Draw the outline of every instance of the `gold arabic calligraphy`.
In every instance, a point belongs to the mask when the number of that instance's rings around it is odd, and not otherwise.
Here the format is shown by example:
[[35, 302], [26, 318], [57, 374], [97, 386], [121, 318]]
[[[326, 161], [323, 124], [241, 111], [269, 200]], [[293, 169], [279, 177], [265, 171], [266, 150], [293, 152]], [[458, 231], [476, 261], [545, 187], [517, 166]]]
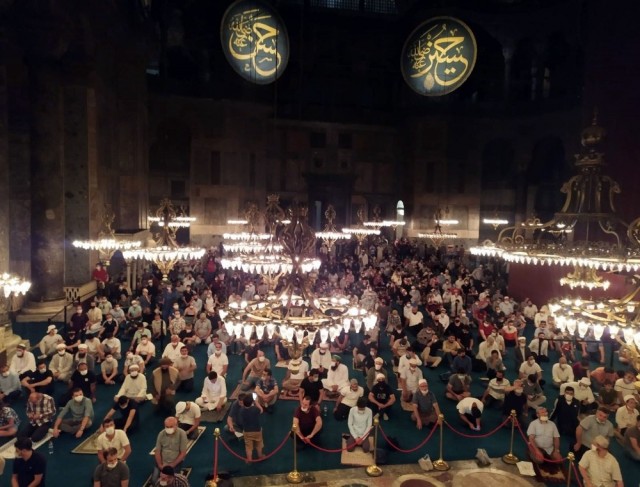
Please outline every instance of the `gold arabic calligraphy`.
[[421, 35], [412, 45], [407, 54], [411, 60], [411, 68], [415, 71], [409, 75], [413, 78], [424, 77], [423, 85], [427, 91], [431, 91], [435, 86], [448, 87], [456, 84], [463, 80], [471, 64], [463, 51], [466, 37], [457, 35], [458, 29], [447, 30], [446, 22], [432, 27]]
[[257, 74], [263, 77], [270, 77], [275, 74], [280, 66], [282, 59], [277, 47], [277, 38], [280, 31], [272, 24], [276, 24], [271, 14], [265, 13], [259, 9], [253, 9], [244, 11], [231, 17], [228, 24], [228, 28], [230, 33], [228, 45], [231, 56], [240, 61], [247, 61], [244, 66], [244, 71], [250, 72], [252, 65]]

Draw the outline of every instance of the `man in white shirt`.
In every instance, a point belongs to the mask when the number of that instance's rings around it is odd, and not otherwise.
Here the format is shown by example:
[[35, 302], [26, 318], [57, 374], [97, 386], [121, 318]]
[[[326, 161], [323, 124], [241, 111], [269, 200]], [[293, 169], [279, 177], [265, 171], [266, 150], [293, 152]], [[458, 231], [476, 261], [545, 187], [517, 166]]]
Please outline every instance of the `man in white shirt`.
[[210, 411], [214, 410], [221, 411], [227, 401], [227, 392], [225, 379], [223, 377], [219, 377], [215, 371], [211, 371], [204, 380], [201, 394], [202, 395], [195, 400], [196, 404], [202, 408]]
[[569, 382], [565, 383], [560, 386], [560, 396], [564, 395], [565, 388], [569, 386], [573, 387], [574, 391], [574, 398], [580, 402], [580, 412], [583, 413], [592, 412], [596, 410], [598, 406], [591, 388], [591, 382], [589, 378], [583, 377], [577, 382]]
[[417, 336], [418, 332], [423, 328], [424, 317], [422, 312], [418, 310], [418, 305], [412, 305], [411, 310], [406, 317], [407, 319], [408, 330], [414, 335], [412, 336]]
[[535, 357], [532, 355], [527, 358], [527, 360], [520, 365], [519, 372], [519, 379], [526, 379], [529, 375], [533, 374], [537, 376], [539, 381], [542, 377], [542, 370], [539, 364], [535, 363]]
[[121, 342], [118, 338], [111, 336], [108, 333], [107, 336], [102, 342], [102, 348], [104, 353], [110, 352], [116, 360], [120, 360], [122, 356], [121, 353], [122, 349]]
[[526, 298], [524, 304], [523, 310], [523, 314], [528, 325], [534, 323], [535, 316], [538, 311], [538, 309], [536, 305], [532, 303], [532, 301], [528, 298]]
[[201, 420], [201, 409], [195, 402], [187, 401], [181, 401], [176, 404], [176, 417], [178, 421], [178, 427], [186, 431], [188, 439], [195, 439], [198, 435], [198, 430]]
[[400, 386], [402, 390], [402, 400], [409, 403], [412, 399], [414, 394], [418, 388], [418, 381], [424, 378], [422, 372], [418, 367], [418, 363], [417, 359], [411, 359], [409, 362], [409, 368], [404, 370], [402, 374], [400, 374]]
[[318, 369], [321, 379], [327, 376], [329, 368], [330, 368], [332, 363], [332, 359], [329, 350], [329, 345], [326, 343], [321, 343], [318, 348], [317, 348], [312, 352], [310, 360], [311, 362], [311, 369]]
[[173, 362], [179, 358], [180, 354], [180, 349], [185, 346], [180, 340], [178, 335], [175, 334], [171, 336], [171, 340], [169, 344], [165, 348], [162, 355], [163, 358], [169, 358]]
[[635, 382], [635, 376], [633, 371], [626, 371], [623, 377], [616, 380], [614, 388], [618, 395], [618, 400], [619, 404], [624, 404], [624, 397], [628, 395], [634, 396], [637, 402], [640, 402], [640, 396], [636, 388]]
[[549, 360], [548, 355], [549, 343], [544, 332], [540, 331], [536, 336], [529, 344], [529, 348], [536, 357], [539, 362], [548, 362]]
[[113, 399], [117, 402], [120, 396], [125, 396], [138, 403], [143, 402], [147, 400], [147, 380], [144, 374], [140, 374], [140, 367], [137, 365], [132, 365], [128, 367], [128, 373], [125, 377], [120, 389]]
[[493, 350], [498, 351], [500, 354], [500, 349], [493, 336], [489, 335], [486, 340], [479, 345], [478, 349], [478, 353], [476, 356], [477, 359], [481, 360], [486, 363], [490, 357]]
[[398, 363], [397, 373], [400, 375], [409, 368], [409, 364], [411, 360], [416, 361], [418, 367], [422, 367], [422, 362], [420, 358], [416, 354], [412, 347], [408, 347], [405, 352], [405, 353], [400, 356]]
[[506, 392], [505, 389], [510, 386], [510, 382], [504, 377], [504, 370], [496, 370], [496, 378], [491, 379], [485, 392], [482, 397], [482, 402], [488, 407], [494, 405], [499, 408], [501, 408], [503, 404]]
[[308, 363], [300, 358], [296, 359], [291, 359], [288, 365], [286, 374], [282, 384], [283, 390], [287, 392], [288, 395], [298, 397], [298, 393], [301, 382], [305, 379], [309, 370], [309, 366]]
[[219, 376], [226, 377], [229, 364], [228, 356], [223, 352], [222, 347], [222, 342], [218, 341], [215, 345], [215, 351], [209, 358], [207, 362], [206, 369], [207, 373], [213, 370], [217, 372]]
[[340, 421], [348, 418], [350, 409], [357, 405], [358, 400], [364, 396], [364, 391], [363, 387], [359, 386], [357, 379], [354, 378], [350, 380], [350, 384], [340, 390], [340, 396], [339, 396], [333, 411], [335, 419]]
[[565, 356], [560, 356], [558, 363], [554, 364], [552, 368], [552, 375], [553, 385], [558, 388], [563, 384], [574, 381], [574, 377], [573, 368], [567, 364], [567, 360]]
[[623, 483], [622, 476], [619, 464], [615, 457], [608, 451], [609, 444], [609, 440], [603, 436], [599, 435], [594, 438], [591, 450], [585, 452], [579, 463], [579, 469], [584, 481], [585, 487], [623, 487]]
[[98, 447], [98, 458], [100, 463], [104, 463], [106, 459], [104, 456], [104, 451], [112, 447], [117, 450], [117, 456], [121, 461], [126, 462], [132, 451], [128, 437], [125, 431], [115, 428], [115, 424], [113, 418], [108, 418], [103, 421], [102, 426], [102, 432], [96, 440], [96, 447]]
[[39, 348], [41, 352], [40, 359], [49, 358], [53, 356], [56, 352], [56, 348], [57, 344], [62, 343], [63, 339], [59, 333], [58, 335], [57, 329], [55, 325], [49, 325], [47, 329], [47, 333], [41, 340], [39, 344]]
[[57, 345], [56, 349], [57, 351], [50, 363], [49, 368], [53, 374], [54, 380], [65, 382], [68, 382], [75, 369], [73, 362], [73, 355], [67, 352], [65, 345], [62, 343]]
[[341, 357], [338, 355], [332, 355], [332, 363], [327, 374], [327, 378], [323, 379], [322, 380], [323, 387], [328, 391], [329, 395], [337, 396], [341, 390], [349, 385], [349, 372], [347, 366], [341, 363]]
[[16, 351], [10, 362], [10, 370], [17, 375], [21, 380], [26, 372], [35, 372], [36, 368], [36, 363], [34, 354], [26, 349], [26, 347], [22, 342], [16, 346]]
[[456, 408], [458, 411], [460, 419], [472, 430], [477, 431], [481, 431], [481, 417], [484, 406], [480, 400], [472, 397], [465, 397], [458, 402]]

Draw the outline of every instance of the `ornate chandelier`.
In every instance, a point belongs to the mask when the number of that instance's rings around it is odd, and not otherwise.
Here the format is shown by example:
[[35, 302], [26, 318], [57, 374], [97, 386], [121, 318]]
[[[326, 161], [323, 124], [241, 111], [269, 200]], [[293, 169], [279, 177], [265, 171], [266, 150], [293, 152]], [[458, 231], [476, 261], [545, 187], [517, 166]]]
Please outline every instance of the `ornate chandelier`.
[[338, 240], [349, 239], [350, 235], [338, 231], [335, 226], [334, 222], [336, 215], [333, 205], [328, 205], [328, 206], [324, 214], [327, 221], [323, 230], [315, 233], [315, 236], [323, 241], [326, 246], [329, 253]]
[[373, 228], [365, 226], [364, 221], [364, 208], [360, 207], [357, 212], [358, 225], [351, 227], [346, 227], [342, 229], [342, 232], [348, 235], [356, 238], [360, 247], [363, 244], [367, 237], [374, 235], [380, 235], [380, 228]]
[[116, 238], [115, 233], [112, 227], [115, 217], [110, 205], [105, 204], [102, 219], [102, 228], [98, 235], [98, 239], [92, 240], [76, 240], [72, 242], [73, 246], [84, 250], [99, 251], [100, 259], [105, 265], [109, 265], [110, 259], [117, 250], [123, 251], [141, 248], [142, 241], [136, 241]]
[[332, 339], [343, 330], [348, 330], [353, 326], [358, 331], [362, 328], [369, 331], [377, 324], [377, 315], [365, 310], [344, 296], [317, 297], [313, 294], [305, 265], [306, 257], [315, 253], [316, 237], [313, 231], [306, 222], [307, 213], [305, 208], [299, 208], [294, 211], [289, 224], [277, 232], [277, 238], [283, 249], [283, 254], [289, 261], [289, 272], [286, 285], [278, 294], [271, 293], [266, 300], [231, 302], [220, 314], [228, 333], [249, 338], [255, 333], [260, 339], [266, 334], [270, 339], [277, 332], [289, 349], [292, 358], [299, 357], [306, 346], [314, 342], [318, 332], [322, 343]]
[[169, 199], [165, 198], [161, 202], [155, 216], [164, 223], [160, 227], [160, 234], [156, 236], [155, 242], [155, 246], [137, 249], [126, 250], [122, 253], [125, 259], [136, 259], [149, 261], [154, 263], [163, 274], [163, 280], [168, 280], [168, 275], [178, 262], [182, 260], [196, 260], [202, 258], [205, 252], [205, 248], [189, 247], [180, 247], [176, 240], [176, 226], [169, 225], [177, 216], [175, 209]]
[[[431, 240], [435, 247], [440, 247], [444, 241], [456, 239], [458, 234], [451, 232], [442, 232], [442, 225], [458, 224], [458, 220], [446, 219], [442, 219], [443, 211], [439, 206], [434, 214], [435, 226], [433, 232], [419, 233], [418, 238], [425, 238]], [[448, 207], [443, 213], [448, 214]]]
[[401, 220], [382, 220], [380, 216], [381, 210], [377, 204], [373, 209], [373, 220], [369, 221], [364, 221], [363, 224], [366, 227], [371, 227], [376, 229], [380, 229], [383, 227], [390, 227], [394, 229], [398, 226], [402, 226], [405, 225], [405, 222]]
[[621, 192], [618, 183], [602, 172], [605, 164], [601, 146], [605, 133], [594, 116], [592, 125], [583, 130], [581, 138], [582, 152], [575, 156], [576, 174], [562, 186], [561, 192], [566, 194], [564, 205], [550, 221], [542, 223], [538, 219], [502, 229], [496, 242], [486, 241], [482, 246], [470, 248], [473, 254], [500, 257], [510, 262], [564, 266], [573, 266], [575, 271], [564, 279], [562, 283], [576, 287], [604, 287], [604, 281], [596, 274], [595, 270], [614, 271], [637, 271], [640, 267], [640, 218], [628, 224], [617, 215], [614, 204], [614, 195]]
[[31, 286], [31, 282], [25, 280], [19, 277], [8, 273], [0, 274], [0, 288], [5, 298], [8, 298], [11, 294], [18, 295], [22, 295], [26, 294], [29, 290]]

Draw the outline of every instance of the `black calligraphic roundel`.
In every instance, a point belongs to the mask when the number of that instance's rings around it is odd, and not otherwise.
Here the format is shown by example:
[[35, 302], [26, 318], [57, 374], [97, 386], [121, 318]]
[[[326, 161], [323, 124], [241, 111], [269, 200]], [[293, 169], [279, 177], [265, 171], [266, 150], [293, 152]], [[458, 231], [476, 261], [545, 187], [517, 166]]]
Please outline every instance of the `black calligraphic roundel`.
[[239, 0], [231, 5], [224, 14], [221, 25], [221, 40], [223, 50], [228, 61], [236, 73], [249, 82], [260, 84], [268, 84], [274, 82], [285, 70], [289, 55], [289, 39], [284, 23], [276, 11], [268, 5], [256, 0]]
[[475, 65], [477, 54], [477, 47], [476, 40], [470, 28], [463, 22], [457, 19], [449, 17], [437, 17], [424, 22], [413, 31], [406, 41], [401, 54], [401, 70], [406, 83], [416, 92], [425, 96], [441, 96], [452, 92], [462, 85], [470, 75]]

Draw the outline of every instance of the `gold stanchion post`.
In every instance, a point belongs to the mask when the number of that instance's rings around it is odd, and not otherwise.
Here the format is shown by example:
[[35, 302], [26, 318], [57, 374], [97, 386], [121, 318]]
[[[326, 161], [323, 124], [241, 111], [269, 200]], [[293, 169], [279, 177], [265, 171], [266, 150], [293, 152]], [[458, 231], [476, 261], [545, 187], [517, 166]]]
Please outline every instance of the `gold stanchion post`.
[[513, 449], [514, 437], [516, 418], [516, 411], [512, 409], [510, 414], [511, 418], [511, 432], [510, 449], [509, 453], [504, 455], [502, 458], [503, 462], [512, 465], [516, 464], [519, 460], [518, 457], [513, 454]]
[[[373, 464], [367, 467], [366, 470], [367, 475], [371, 477], [377, 477], [381, 476], [383, 472], [381, 468], [377, 464], [377, 451], [378, 436], [379, 418], [376, 416], [373, 421], [374, 435], [373, 458]], [[369, 436], [364, 440], [369, 442]]]
[[443, 458], [443, 438], [444, 418], [444, 414], [439, 414], [438, 418], [438, 422], [440, 429], [439, 455], [439, 459], [433, 462], [434, 469], [440, 471], [445, 471], [450, 469], [449, 465]]
[[288, 482], [294, 484], [298, 484], [303, 481], [303, 477], [301, 473], [297, 471], [297, 425], [294, 423], [291, 430], [293, 435], [293, 470], [287, 474], [286, 478]]
[[218, 444], [220, 435], [220, 431], [219, 427], [214, 429], [215, 445], [215, 452], [216, 456], [214, 459], [214, 467], [213, 478], [209, 480], [205, 483], [205, 487], [217, 487], [218, 483], [217, 470], [217, 454]]
[[575, 455], [573, 452], [569, 452], [567, 456], [569, 463], [566, 478], [567, 476], [567, 487], [571, 487], [571, 477], [573, 468], [573, 464], [575, 460]]

